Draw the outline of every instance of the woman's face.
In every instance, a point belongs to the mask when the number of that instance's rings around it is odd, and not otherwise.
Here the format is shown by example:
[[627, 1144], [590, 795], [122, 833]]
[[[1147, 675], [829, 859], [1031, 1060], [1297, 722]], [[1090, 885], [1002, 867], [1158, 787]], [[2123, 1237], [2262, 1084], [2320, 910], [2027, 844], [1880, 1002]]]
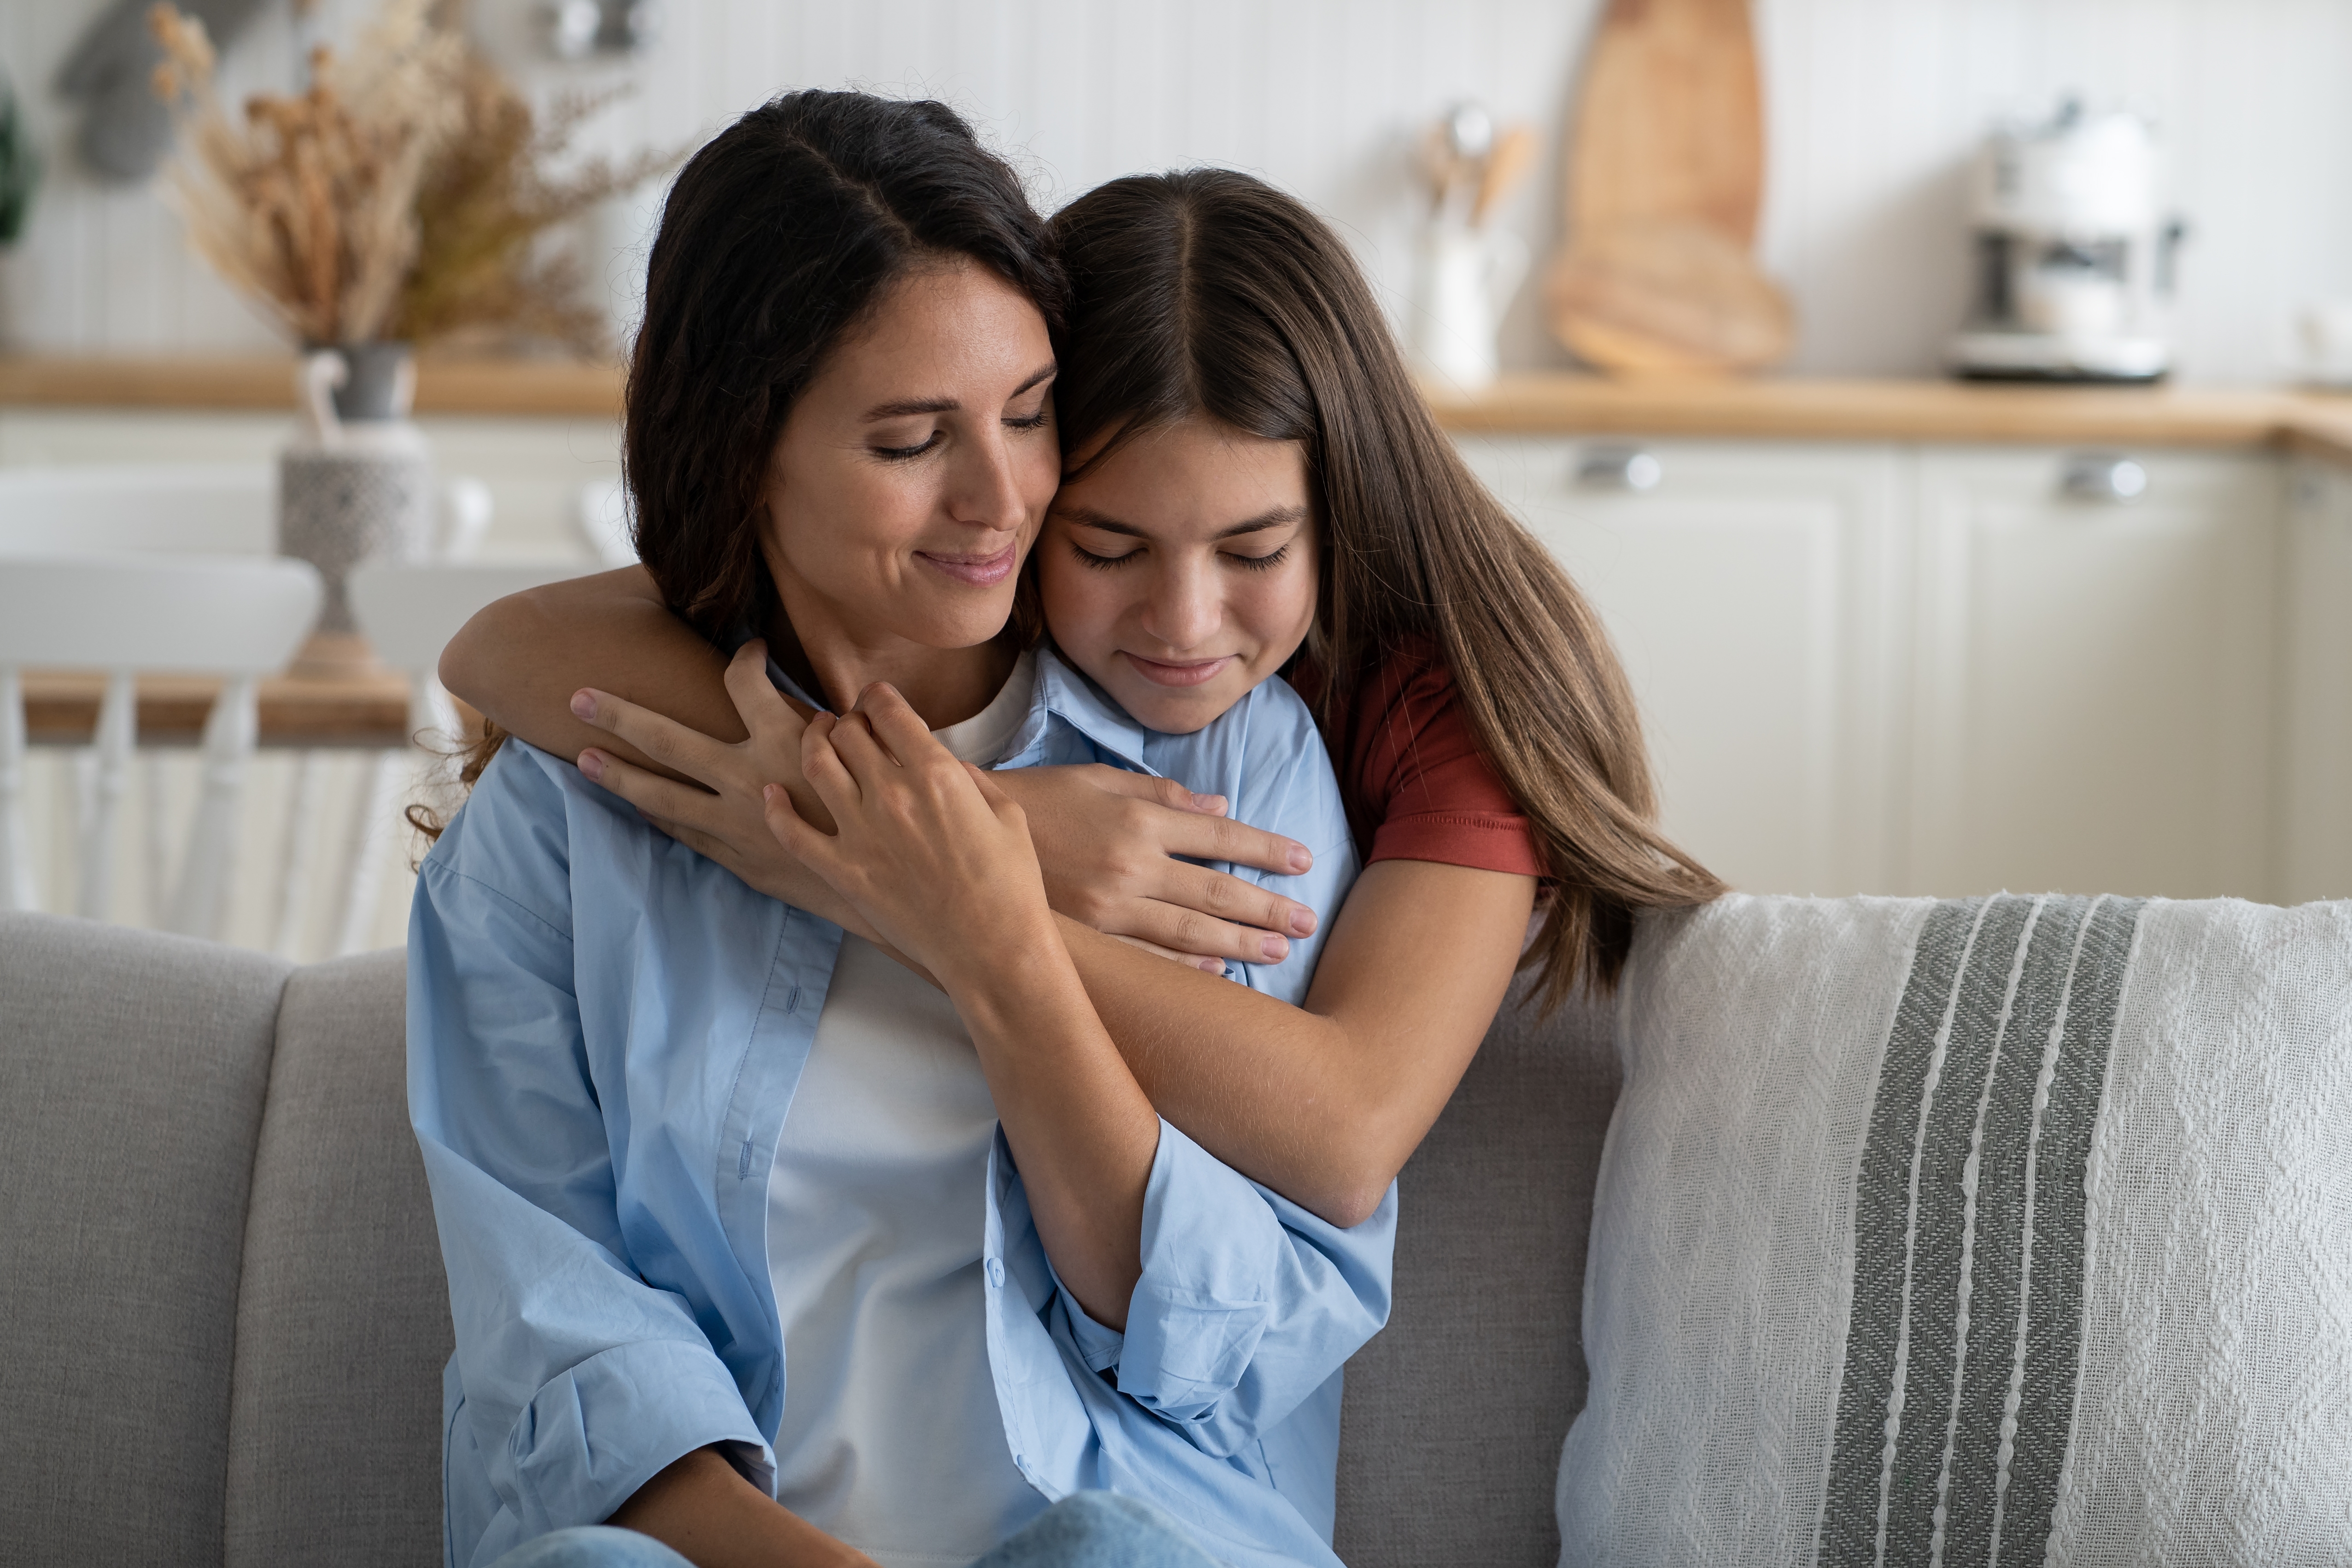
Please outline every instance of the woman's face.
[[836, 343], [786, 419], [769, 467], [762, 547], [786, 615], [805, 648], [845, 648], [882, 658], [908, 648], [962, 649], [992, 639], [1009, 617], [1021, 566], [1059, 478], [1059, 458], [1049, 394], [1055, 363], [1045, 320], [1026, 297], [980, 265], [960, 260], [901, 278], [878, 299], [866, 325]]
[[1305, 639], [1316, 612], [1318, 568], [1314, 499], [1300, 444], [1254, 437], [1198, 416], [1132, 439], [1084, 478], [1065, 485], [1052, 502], [1038, 572], [1045, 620], [1059, 649], [1141, 722], [1162, 732], [1185, 733], [1205, 726], [1282, 666]]

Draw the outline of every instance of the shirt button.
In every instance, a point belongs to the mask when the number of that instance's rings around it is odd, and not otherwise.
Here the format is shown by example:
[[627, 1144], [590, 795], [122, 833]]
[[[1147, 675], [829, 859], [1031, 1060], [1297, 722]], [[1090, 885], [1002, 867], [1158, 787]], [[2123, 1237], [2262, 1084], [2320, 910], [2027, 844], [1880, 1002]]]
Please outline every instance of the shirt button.
[[991, 1258], [986, 1260], [986, 1275], [991, 1287], [1000, 1289], [1003, 1286], [1005, 1274], [1002, 1261], [995, 1258]]

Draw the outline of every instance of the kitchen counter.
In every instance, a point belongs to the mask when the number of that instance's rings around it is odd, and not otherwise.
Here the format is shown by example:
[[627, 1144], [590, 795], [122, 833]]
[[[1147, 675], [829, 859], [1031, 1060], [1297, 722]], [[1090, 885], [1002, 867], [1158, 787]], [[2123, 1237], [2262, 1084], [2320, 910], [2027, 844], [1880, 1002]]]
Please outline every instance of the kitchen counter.
[[[1479, 433], [1584, 434], [1726, 438], [2214, 447], [2275, 446], [2352, 462], [2352, 397], [2263, 389], [2059, 387], [1910, 379], [1863, 380], [1778, 378], [1613, 380], [1588, 374], [1507, 376], [1475, 397], [1433, 391], [1431, 404], [1445, 428]], [[292, 363], [285, 358], [100, 358], [0, 356], [0, 406], [275, 411], [292, 408]], [[622, 372], [615, 366], [565, 360], [426, 358], [418, 361], [418, 414], [616, 418], [621, 405]]]

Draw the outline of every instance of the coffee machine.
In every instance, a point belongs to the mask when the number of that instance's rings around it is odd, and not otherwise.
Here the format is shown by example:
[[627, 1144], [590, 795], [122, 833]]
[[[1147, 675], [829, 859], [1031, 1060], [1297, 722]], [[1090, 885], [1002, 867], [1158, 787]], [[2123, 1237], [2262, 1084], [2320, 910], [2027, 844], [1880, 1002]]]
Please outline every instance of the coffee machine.
[[2046, 125], [1996, 132], [1975, 163], [1971, 205], [1978, 261], [1975, 296], [1969, 320], [1948, 348], [1953, 373], [1972, 379], [2144, 383], [2160, 380], [2172, 366], [2167, 329], [2176, 250], [2184, 227], [2166, 208], [2161, 153], [2149, 124], [2127, 111], [2089, 115], [2071, 100]]

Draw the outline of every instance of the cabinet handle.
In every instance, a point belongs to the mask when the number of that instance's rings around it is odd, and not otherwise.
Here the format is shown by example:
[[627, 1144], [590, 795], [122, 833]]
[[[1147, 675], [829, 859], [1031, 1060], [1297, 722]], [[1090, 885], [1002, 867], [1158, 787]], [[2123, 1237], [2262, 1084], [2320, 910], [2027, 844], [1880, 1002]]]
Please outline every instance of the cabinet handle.
[[2148, 477], [2143, 466], [2131, 458], [2107, 454], [2074, 454], [2066, 459], [2062, 472], [2061, 491], [2068, 499], [2112, 503], [2126, 503], [2138, 499], [2147, 489]]
[[1607, 447], [1589, 448], [1579, 455], [1575, 481], [1583, 488], [1643, 493], [1657, 487], [1663, 477], [1663, 468], [1656, 456], [1637, 447]]

